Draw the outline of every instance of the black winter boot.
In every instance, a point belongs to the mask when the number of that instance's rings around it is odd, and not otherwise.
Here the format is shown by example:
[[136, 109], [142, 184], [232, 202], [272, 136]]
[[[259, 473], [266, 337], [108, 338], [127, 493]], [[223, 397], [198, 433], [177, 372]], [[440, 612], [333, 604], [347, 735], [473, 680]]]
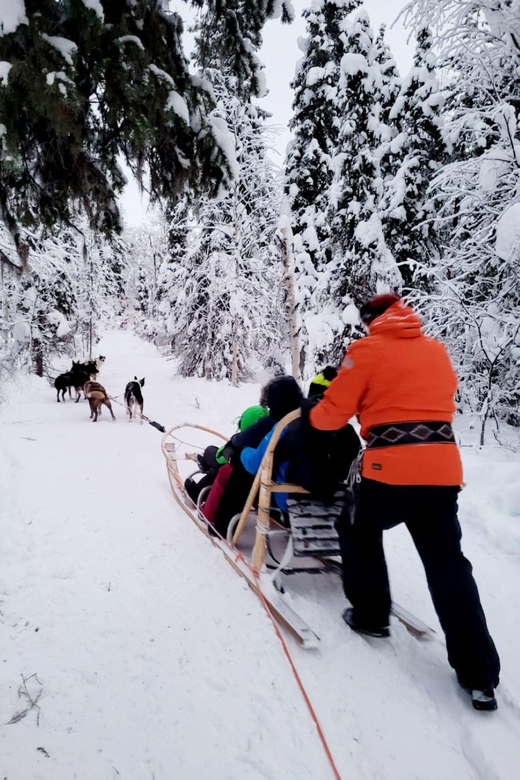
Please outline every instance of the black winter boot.
[[384, 627], [364, 626], [356, 622], [353, 617], [353, 608], [347, 608], [344, 612], [342, 616], [344, 620], [350, 628], [358, 633], [377, 638], [388, 638], [390, 635], [389, 626]]
[[490, 688], [489, 690], [482, 691], [484, 690], [471, 689], [463, 685], [459, 680], [459, 684], [463, 690], [471, 696], [473, 708], [480, 711], [495, 711], [499, 707], [494, 693], [494, 689]]
[[186, 491], [188, 495], [195, 504], [197, 504], [198, 495], [200, 491], [199, 487], [197, 482], [190, 477], [185, 480], [184, 485]]

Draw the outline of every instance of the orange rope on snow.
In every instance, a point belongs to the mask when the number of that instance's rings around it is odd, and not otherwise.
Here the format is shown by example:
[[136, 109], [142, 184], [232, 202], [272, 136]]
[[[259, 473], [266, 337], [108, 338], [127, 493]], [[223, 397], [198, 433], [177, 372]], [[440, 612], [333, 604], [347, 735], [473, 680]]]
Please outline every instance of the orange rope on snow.
[[281, 644], [287, 659], [290, 665], [298, 686], [306, 704], [312, 719], [315, 725], [321, 742], [335, 778], [338, 780], [342, 780], [333, 757], [318, 717], [299, 674], [286, 642], [276, 621], [272, 613], [268, 603], [260, 587], [260, 583], [258, 573], [253, 571], [256, 581], [257, 579], [259, 597], [270, 619], [276, 634]]

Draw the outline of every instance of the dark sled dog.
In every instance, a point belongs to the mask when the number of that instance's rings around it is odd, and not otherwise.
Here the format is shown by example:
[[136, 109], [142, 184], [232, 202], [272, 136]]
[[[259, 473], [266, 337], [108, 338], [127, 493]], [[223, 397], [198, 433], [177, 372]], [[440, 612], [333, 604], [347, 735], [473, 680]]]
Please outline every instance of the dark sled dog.
[[82, 371], [87, 374], [89, 378], [93, 378], [95, 379], [99, 370], [96, 361], [90, 360], [83, 363], [73, 361], [71, 371], [77, 370], [78, 371]]
[[110, 400], [104, 387], [100, 383], [90, 380], [85, 383], [83, 390], [84, 389], [85, 396], [89, 402], [91, 413], [90, 418], [95, 422], [97, 421], [98, 417], [101, 413], [101, 406], [105, 405], [109, 410], [114, 421], [116, 419], [112, 409]]
[[60, 391], [62, 394], [62, 400], [65, 401], [65, 397], [66, 389], [69, 388], [69, 397], [71, 397], [71, 388], [74, 387], [76, 392], [76, 403], [80, 400], [81, 392], [86, 381], [90, 380], [90, 375], [83, 364], [73, 362], [71, 370], [57, 377], [54, 383], [57, 393], [57, 401], [60, 402]]
[[65, 403], [65, 398], [67, 387], [69, 391], [69, 398], [72, 398], [71, 388], [74, 386], [74, 378], [71, 372], [67, 372], [60, 375], [56, 378], [54, 382], [54, 386], [57, 391], [57, 402], [60, 402], [60, 391], [62, 394], [62, 399]]
[[141, 389], [144, 386], [145, 378], [138, 380], [135, 375], [134, 381], [129, 382], [126, 386], [124, 396], [127, 412], [129, 416], [129, 421], [131, 421], [136, 412], [136, 406], [138, 409], [142, 424], [142, 419], [144, 403], [143, 397]]
[[84, 390], [84, 386], [86, 382], [93, 378], [95, 379], [97, 375], [97, 370], [94, 363], [75, 363], [73, 360], [72, 368], [70, 372], [75, 379], [74, 385], [76, 392], [76, 403], [78, 403], [81, 397], [81, 391]]

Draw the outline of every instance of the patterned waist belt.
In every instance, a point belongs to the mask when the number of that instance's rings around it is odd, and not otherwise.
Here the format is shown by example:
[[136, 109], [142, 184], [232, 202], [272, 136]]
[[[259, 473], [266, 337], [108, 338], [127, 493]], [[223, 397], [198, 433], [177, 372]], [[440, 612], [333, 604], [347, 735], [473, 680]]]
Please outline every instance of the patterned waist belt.
[[450, 423], [434, 421], [414, 421], [373, 426], [369, 429], [366, 448], [378, 448], [403, 445], [439, 443], [455, 443], [452, 427]]

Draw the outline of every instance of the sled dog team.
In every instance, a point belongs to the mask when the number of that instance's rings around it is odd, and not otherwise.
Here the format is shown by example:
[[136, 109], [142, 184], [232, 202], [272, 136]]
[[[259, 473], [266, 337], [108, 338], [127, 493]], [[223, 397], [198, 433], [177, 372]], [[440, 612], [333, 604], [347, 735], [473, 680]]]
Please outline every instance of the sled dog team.
[[[67, 372], [58, 376], [54, 383], [57, 393], [57, 401], [60, 402], [60, 392], [64, 403], [67, 388], [69, 392], [69, 397], [72, 397], [71, 388], [74, 387], [76, 394], [75, 403], [79, 402], [82, 391], [90, 406], [90, 419], [96, 422], [101, 414], [101, 408], [104, 404], [109, 410], [113, 420], [116, 420], [112, 407], [110, 398], [105, 389], [96, 379], [101, 367], [106, 360], [105, 356], [101, 355], [97, 358], [83, 363], [73, 361], [71, 369]], [[142, 423], [144, 403], [142, 392], [142, 388], [145, 382], [144, 378], [139, 380], [134, 376], [134, 380], [127, 383], [124, 394], [125, 407], [130, 420], [139, 415]]]
[[[184, 486], [216, 533], [226, 537], [229, 522], [242, 510], [276, 424], [289, 412], [301, 408], [301, 416], [286, 427], [274, 452], [273, 474], [275, 482], [294, 483], [306, 488], [314, 498], [330, 505], [339, 482], [345, 481], [351, 465], [357, 470], [336, 526], [340, 542], [345, 595], [352, 606], [344, 611], [343, 619], [353, 631], [376, 638], [388, 638], [391, 596], [383, 543], [383, 532], [405, 523], [421, 559], [437, 616], [445, 634], [448, 658], [462, 689], [470, 694], [474, 709], [491, 711], [498, 708], [494, 692], [499, 682], [500, 660], [486, 622], [470, 563], [461, 551], [461, 530], [457, 515], [457, 502], [463, 479], [461, 459], [452, 428], [458, 379], [443, 344], [423, 334], [419, 317], [397, 294], [378, 295], [359, 310], [368, 335], [351, 343], [339, 371], [327, 366], [312, 382], [308, 398], [304, 400], [297, 382], [290, 376], [277, 377], [263, 389], [259, 406], [246, 409], [240, 418], [239, 430], [222, 448], [208, 447], [199, 459], [201, 479], [188, 479]], [[273, 493], [281, 524], [288, 523], [287, 495]], [[359, 421], [366, 446], [359, 464], [360, 441], [348, 421], [356, 415]]]

